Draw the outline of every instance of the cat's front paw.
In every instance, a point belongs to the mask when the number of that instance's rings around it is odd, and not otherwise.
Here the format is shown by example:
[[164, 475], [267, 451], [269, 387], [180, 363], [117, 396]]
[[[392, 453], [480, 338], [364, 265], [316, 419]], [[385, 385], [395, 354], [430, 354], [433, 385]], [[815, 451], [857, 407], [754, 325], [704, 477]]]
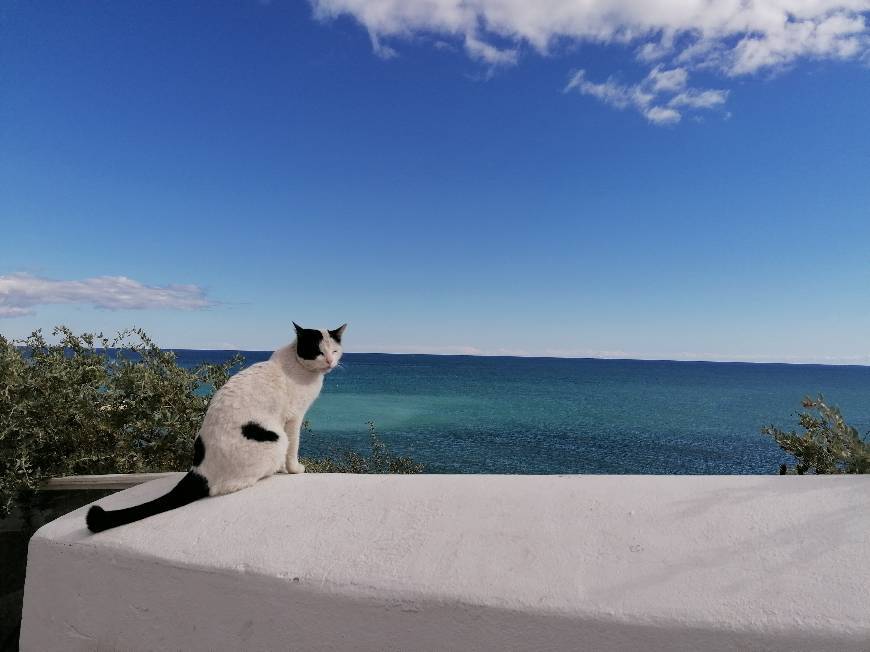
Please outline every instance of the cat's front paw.
[[297, 461], [295, 462], [288, 462], [287, 467], [287, 472], [291, 474], [300, 474], [305, 472], [305, 466]]

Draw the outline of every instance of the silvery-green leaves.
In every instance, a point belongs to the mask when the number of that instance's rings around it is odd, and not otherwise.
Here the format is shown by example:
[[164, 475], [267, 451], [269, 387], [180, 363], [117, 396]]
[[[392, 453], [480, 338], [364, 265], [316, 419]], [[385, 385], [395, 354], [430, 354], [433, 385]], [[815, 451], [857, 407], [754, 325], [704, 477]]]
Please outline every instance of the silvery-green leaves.
[[780, 468], [780, 474], [847, 474], [870, 473], [870, 446], [859, 434], [857, 430], [847, 424], [838, 408], [828, 405], [820, 394], [817, 400], [806, 396], [802, 404], [807, 411], [800, 414], [799, 419], [803, 432], [785, 432], [771, 425], [763, 428], [762, 433], [774, 438], [781, 448], [795, 457], [796, 463], [793, 467], [783, 464]]
[[98, 333], [76, 334], [62, 325], [53, 330], [54, 343], [48, 344], [40, 330], [21, 341], [10, 341], [0, 335], [0, 513], [7, 511], [17, 491], [36, 489], [47, 478], [64, 475], [185, 470], [191, 463], [192, 443], [213, 392], [223, 384], [243, 361], [239, 355], [224, 364], [203, 364], [189, 370], [178, 365], [173, 352], [159, 349], [142, 330], [127, 330], [110, 339]]
[[[317, 458], [306, 458], [302, 460], [306, 467], [306, 472], [337, 473], [407, 474], [423, 473], [424, 466], [409, 457], [396, 455], [391, 452], [388, 447], [378, 435], [374, 422], [368, 421], [370, 451], [367, 455], [351, 450], [336, 451], [329, 455]], [[307, 421], [302, 425], [308, 435], [313, 435], [310, 425]]]

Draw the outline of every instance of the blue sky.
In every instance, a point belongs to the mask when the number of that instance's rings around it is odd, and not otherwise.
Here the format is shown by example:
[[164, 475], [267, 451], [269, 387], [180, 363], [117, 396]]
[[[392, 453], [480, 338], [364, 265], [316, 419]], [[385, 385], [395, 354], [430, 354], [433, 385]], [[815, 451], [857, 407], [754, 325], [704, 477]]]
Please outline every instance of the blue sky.
[[56, 324], [109, 332], [133, 325], [143, 327], [164, 347], [270, 349], [291, 338], [290, 321], [332, 328], [348, 320], [347, 350], [372, 351], [843, 362], [870, 363], [870, 55], [867, 5], [856, 2], [796, 2], [802, 11], [782, 22], [762, 10], [720, 18], [712, 9], [683, 14], [691, 3], [656, 0], [657, 12], [632, 13], [630, 2], [551, 3], [565, 11], [537, 15], [529, 3], [326, 0], [315, 3], [4, 3], [0, 23], [0, 333], [12, 338]]

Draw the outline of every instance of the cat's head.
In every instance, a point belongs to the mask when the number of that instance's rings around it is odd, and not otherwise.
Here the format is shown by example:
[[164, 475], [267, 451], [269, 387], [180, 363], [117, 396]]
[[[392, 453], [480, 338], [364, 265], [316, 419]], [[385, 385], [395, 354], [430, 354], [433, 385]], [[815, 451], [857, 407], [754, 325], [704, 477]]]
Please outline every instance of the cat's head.
[[347, 324], [341, 326], [333, 330], [324, 329], [324, 330], [304, 328], [293, 322], [296, 334], [296, 354], [302, 366], [311, 371], [327, 373], [337, 366], [342, 354], [341, 340]]

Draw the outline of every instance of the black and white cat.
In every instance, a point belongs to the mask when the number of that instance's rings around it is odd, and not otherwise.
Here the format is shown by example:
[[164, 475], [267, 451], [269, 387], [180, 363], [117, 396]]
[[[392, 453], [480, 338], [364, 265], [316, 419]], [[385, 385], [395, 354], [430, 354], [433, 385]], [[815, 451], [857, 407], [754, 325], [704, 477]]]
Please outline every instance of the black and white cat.
[[342, 355], [341, 340], [346, 324], [334, 330], [320, 330], [303, 328], [294, 323], [296, 338], [292, 343], [274, 352], [268, 361], [255, 364], [233, 376], [212, 398], [194, 445], [193, 467], [168, 494], [138, 506], [109, 511], [95, 505], [87, 512], [86, 523], [91, 532], [98, 532], [179, 507], [199, 499], [237, 491], [277, 472], [304, 473], [305, 467], [298, 460], [300, 430], [305, 414], [321, 391], [324, 375], [336, 367]]

